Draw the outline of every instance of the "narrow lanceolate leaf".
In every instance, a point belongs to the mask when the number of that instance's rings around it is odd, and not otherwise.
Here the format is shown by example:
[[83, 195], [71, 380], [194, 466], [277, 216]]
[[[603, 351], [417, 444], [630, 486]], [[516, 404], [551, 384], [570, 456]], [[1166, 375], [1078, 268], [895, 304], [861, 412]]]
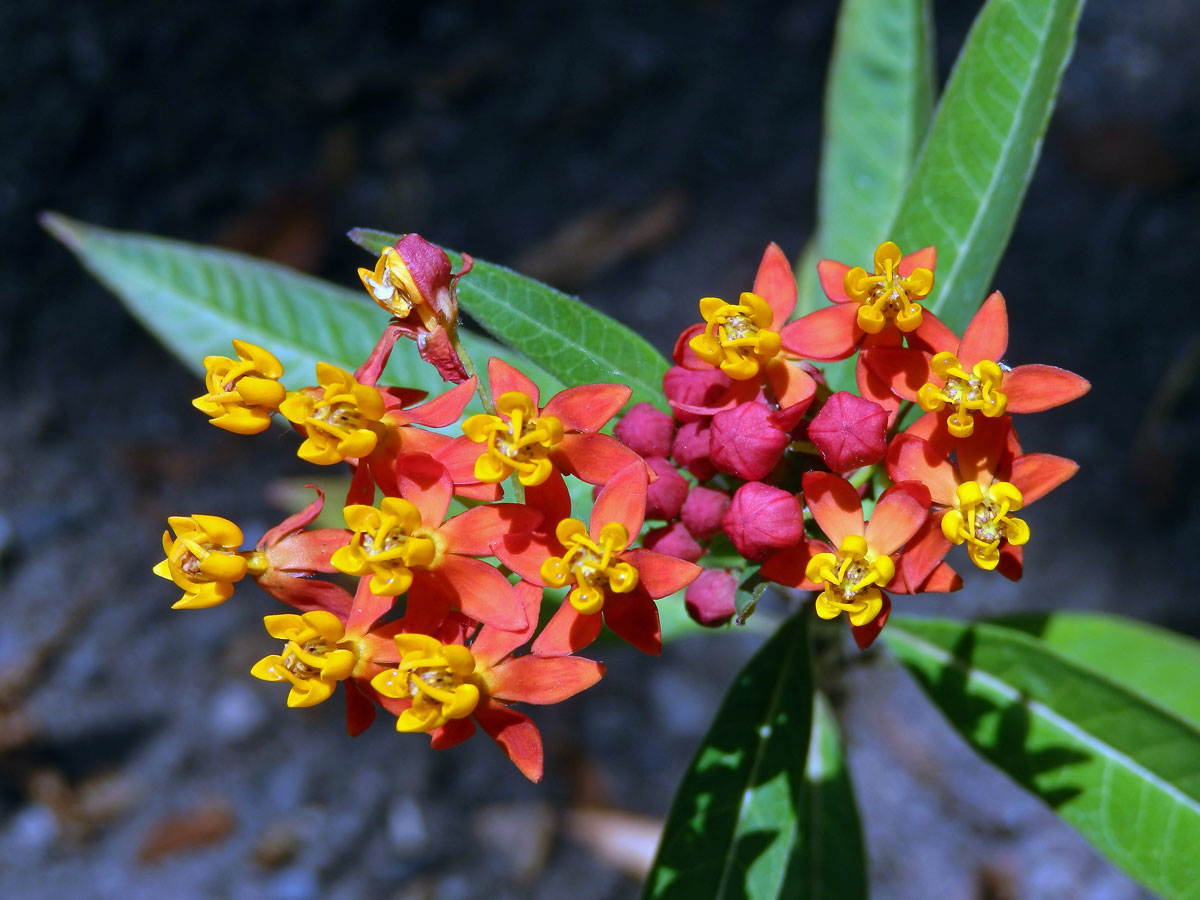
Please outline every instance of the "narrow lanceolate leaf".
[[[636, 332], [582, 302], [540, 282], [503, 267], [476, 259], [471, 272], [458, 283], [459, 306], [495, 337], [528, 357], [565, 384], [618, 383], [632, 387], [632, 402], [648, 402], [667, 410], [661, 380], [668, 366], [667, 360]], [[403, 236], [358, 227], [349, 233], [350, 240], [376, 255]], [[456, 268], [461, 264], [460, 254], [447, 250]]]
[[[818, 190], [817, 232], [814, 241], [798, 265], [799, 297], [795, 315], [802, 315], [828, 303], [818, 284], [815, 263], [823, 257], [869, 268], [877, 245], [887, 240], [905, 182], [930, 122], [933, 98], [932, 34], [928, 0], [844, 0], [839, 15], [824, 101], [824, 124]], [[906, 252], [919, 248], [901, 245]]]
[[1021, 614], [994, 620], [994, 624], [1020, 630], [1033, 635], [1057, 653], [1071, 661], [1099, 672], [1111, 681], [1138, 694], [1200, 728], [1200, 692], [1195, 681], [1200, 674], [1200, 642], [1176, 633], [1141, 622], [1117, 616], [1097, 613], [1060, 612], [1051, 614]]
[[[292, 389], [313, 383], [315, 362], [324, 361], [353, 372], [370, 353], [389, 318], [361, 292], [345, 289], [274, 264], [231, 252], [146, 235], [109, 230], [48, 213], [42, 223], [76, 255], [85, 268], [113, 292], [152, 334], [194, 371], [203, 372], [202, 360], [205, 355], [232, 356], [231, 339], [238, 338], [263, 347], [277, 356], [285, 368], [284, 382]], [[432, 367], [420, 359], [413, 344], [402, 340], [395, 350], [383, 382], [439, 393], [448, 387]], [[463, 337], [470, 353], [481, 356], [504, 355], [552, 393], [562, 388], [560, 383], [519, 356], [482, 337], [468, 334]]]
[[805, 769], [812, 718], [812, 686], [805, 618], [800, 614], [788, 620], [739, 673], [677, 792], [656, 859], [644, 889], [643, 898], [753, 898], [801, 896], [781, 890], [798, 882], [807, 868], [806, 837], [800, 831], [804, 817]]
[[[1096, 670], [1077, 664], [1036, 638], [1013, 628], [933, 619], [892, 618], [883, 634], [890, 648], [905, 663], [947, 718], [984, 756], [1046, 802], [1116, 864], [1155, 891], [1172, 898], [1200, 898], [1200, 740], [1200, 729], [1109, 679]], [[1177, 673], [1181, 679], [1194, 679], [1195, 670]]]
[[904, 249], [936, 244], [938, 252], [935, 286], [926, 305], [956, 330], [962, 330], [992, 286], [991, 280], [1008, 240], [1037, 161], [1064, 68], [1072, 50], [1083, 0], [989, 0], [976, 20], [955, 65], [926, 140], [904, 192], [893, 225], [892, 238]]
[[846, 765], [837, 723], [824, 695], [818, 693], [815, 698], [812, 729], [805, 776], [806, 786], [802, 833], [805, 837], [805, 858], [797, 856], [788, 873], [797, 876], [784, 882], [778, 897], [827, 898], [831, 900], [855, 900], [868, 897], [866, 854], [852, 785]]

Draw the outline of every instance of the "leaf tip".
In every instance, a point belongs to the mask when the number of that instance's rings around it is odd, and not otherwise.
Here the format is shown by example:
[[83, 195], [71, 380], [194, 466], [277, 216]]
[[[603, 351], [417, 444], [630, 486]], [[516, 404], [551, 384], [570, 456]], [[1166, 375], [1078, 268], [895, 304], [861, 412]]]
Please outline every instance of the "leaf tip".
[[81, 243], [81, 223], [62, 214], [51, 210], [46, 210], [38, 214], [37, 219], [42, 228], [43, 228], [58, 240], [72, 250], [78, 250]]

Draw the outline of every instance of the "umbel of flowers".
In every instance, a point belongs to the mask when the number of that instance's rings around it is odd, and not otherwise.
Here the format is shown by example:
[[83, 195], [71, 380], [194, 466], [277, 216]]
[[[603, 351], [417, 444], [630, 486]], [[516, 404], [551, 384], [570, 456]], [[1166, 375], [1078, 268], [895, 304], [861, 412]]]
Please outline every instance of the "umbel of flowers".
[[[1046, 365], [1006, 365], [1007, 313], [1001, 294], [992, 294], [960, 338], [924, 306], [935, 293], [934, 248], [905, 255], [891, 242], [876, 248], [870, 269], [822, 260], [818, 274], [831, 305], [794, 320], [796, 280], [780, 247], [767, 247], [751, 289], [734, 299], [700, 299], [701, 317], [678, 338], [660, 404], [627, 405], [632, 391], [616, 384], [576, 385], [546, 399], [532, 380], [502, 359], [487, 360], [485, 384], [458, 341], [457, 281], [471, 270], [470, 256], [456, 274], [443, 250], [410, 234], [358, 273], [368, 293], [388, 314], [379, 341], [355, 372], [318, 362], [314, 385], [290, 392], [280, 383], [284, 368], [268, 349], [233, 339], [234, 357], [206, 357], [206, 392], [193, 403], [218, 427], [247, 436], [265, 431], [276, 413], [297, 432], [299, 457], [318, 466], [348, 466], [352, 477], [341, 515], [345, 528], [314, 528], [324, 495], [271, 529], [248, 550], [237, 524], [210, 514], [171, 517], [156, 572], [182, 591], [176, 609], [207, 608], [228, 600], [248, 578], [293, 611], [265, 616], [266, 651], [250, 674], [286, 685], [288, 706], [313, 706], [343, 689], [351, 734], [368, 728], [380, 709], [394, 718], [398, 732], [427, 732], [434, 748], [449, 748], [482, 729], [529, 779], [543, 777], [540, 733], [522, 707], [562, 701], [600, 681], [605, 666], [581, 655], [605, 629], [647, 654], [660, 653], [659, 602], [682, 602], [701, 625], [721, 625], [734, 616], [739, 584], [768, 582], [814, 592], [813, 611], [823, 619], [846, 618], [857, 645], [866, 649], [886, 624], [894, 595], [958, 590], [963, 581], [945, 559], [958, 545], [975, 566], [1019, 579], [1025, 545], [1037, 543], [1020, 512], [1076, 472], [1070, 459], [1022, 451], [1011, 417], [1058, 406], [1087, 392], [1083, 378]], [[401, 336], [451, 385], [438, 397], [378, 381]], [[854, 357], [858, 393], [831, 392], [815, 364]], [[593, 486], [591, 510], [572, 509], [568, 478]], [[474, 396], [485, 411], [463, 415]]]

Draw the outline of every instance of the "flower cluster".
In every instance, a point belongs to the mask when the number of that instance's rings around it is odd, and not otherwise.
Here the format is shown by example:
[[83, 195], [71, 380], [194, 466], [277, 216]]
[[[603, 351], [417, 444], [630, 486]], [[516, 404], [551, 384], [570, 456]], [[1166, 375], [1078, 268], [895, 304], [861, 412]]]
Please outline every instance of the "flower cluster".
[[[344, 684], [349, 732], [360, 733], [381, 709], [395, 717], [397, 731], [429, 733], [434, 748], [450, 747], [482, 728], [527, 777], [540, 780], [544, 760], [539, 732], [518, 704], [555, 704], [597, 683], [604, 665], [580, 655], [605, 629], [649, 655], [662, 649], [657, 601], [681, 591], [691, 617], [705, 625], [724, 624], [737, 611], [739, 589], [767, 582], [816, 592], [815, 614], [828, 620], [846, 614], [858, 645], [868, 647], [888, 620], [891, 593], [955, 591], [962, 581], [944, 558], [960, 544], [973, 564], [1017, 579], [1030, 530], [1018, 512], [1075, 473], [1071, 460], [1022, 450], [1010, 417], [1066, 403], [1089, 389], [1079, 376], [1047, 366], [1006, 367], [1007, 321], [1003, 297], [991, 296], [960, 338], [921, 305], [934, 291], [934, 249], [905, 256], [890, 242], [876, 249], [872, 272], [822, 260], [818, 272], [832, 305], [790, 322], [797, 301], [794, 274], [779, 246], [767, 247], [752, 288], [732, 302], [708, 296], [698, 304], [702, 320], [679, 335], [660, 407], [641, 402], [621, 414], [632, 392], [621, 384], [579, 384], [544, 399], [534, 381], [501, 359], [489, 359], [482, 379], [458, 342], [456, 283], [471, 267], [454, 272], [444, 251], [410, 234], [359, 273], [368, 294], [391, 315], [374, 349], [354, 373], [326, 362], [316, 364], [315, 385], [289, 391], [281, 383], [284, 367], [268, 350], [235, 339], [235, 358], [206, 357], [206, 393], [193, 402], [218, 427], [244, 435], [263, 432], [277, 413], [298, 434], [298, 457], [319, 466], [346, 465], [352, 473], [338, 528], [314, 528], [325, 495], [268, 531], [250, 550], [236, 524], [212, 514], [170, 518], [158, 573], [184, 591], [175, 608], [203, 608], [227, 601], [247, 577], [294, 611], [264, 617], [268, 635], [283, 644], [252, 667], [255, 678], [288, 684], [288, 706], [321, 704]], [[438, 396], [378, 383], [401, 336], [452, 386]], [[816, 364], [856, 355], [857, 394], [831, 391]], [[554, 607], [540, 630], [543, 606]]]
[[[395, 717], [398, 732], [427, 732], [435, 749], [453, 746], [482, 728], [530, 780], [542, 777], [543, 753], [538, 729], [514, 704], [555, 704], [597, 683], [604, 665], [576, 654], [598, 637], [603, 623], [640, 649], [657, 654], [661, 641], [655, 599], [680, 590], [701, 572], [693, 563], [637, 547], [653, 469], [621, 442], [601, 431], [630, 399], [627, 386], [604, 384], [573, 386], [544, 401], [534, 381], [500, 359], [488, 360], [486, 386], [480, 384], [457, 339], [456, 279], [444, 251], [410, 234], [360, 275], [370, 297], [392, 314], [374, 350], [354, 373], [325, 362], [316, 364], [316, 385], [289, 392], [280, 382], [284, 367], [268, 350], [235, 339], [236, 358], [205, 358], [207, 393], [193, 403], [219, 427], [242, 434], [261, 433], [277, 412], [299, 436], [298, 457], [319, 466], [347, 465], [353, 474], [341, 513], [345, 528], [314, 528], [325, 494], [265, 534], [251, 550], [242, 550], [243, 534], [233, 522], [214, 516], [171, 517], [164, 539], [165, 558], [154, 570], [185, 592], [175, 608], [204, 608], [227, 601], [246, 577], [295, 611], [264, 617], [267, 634], [283, 644], [250, 669], [259, 680], [287, 683], [289, 707], [319, 704], [345, 685], [348, 730], [358, 734], [383, 710]], [[439, 396], [378, 384], [399, 337], [408, 337], [451, 387]], [[573, 517], [567, 479], [604, 486], [591, 509], [591, 530]], [[537, 630], [548, 588], [572, 587], [539, 635]], [[463, 417], [476, 395], [485, 412]], [[461, 424], [457, 439], [437, 430]]]

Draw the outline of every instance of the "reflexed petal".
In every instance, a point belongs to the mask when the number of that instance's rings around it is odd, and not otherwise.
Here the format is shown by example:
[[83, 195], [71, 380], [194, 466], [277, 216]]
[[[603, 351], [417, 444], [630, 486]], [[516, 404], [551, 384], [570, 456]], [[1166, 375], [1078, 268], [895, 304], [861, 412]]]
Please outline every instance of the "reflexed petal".
[[802, 481], [804, 499], [819, 526], [835, 547], [839, 546], [847, 535], [864, 535], [864, 522], [861, 501], [854, 487], [841, 477], [827, 473], [811, 472], [805, 474]]
[[391, 609], [395, 601], [395, 597], [373, 593], [370, 588], [372, 578], [362, 577], [353, 599], [353, 605], [346, 622], [346, 631], [364, 632]]
[[488, 370], [489, 386], [493, 397], [498, 398], [505, 393], [518, 392], [528, 396], [536, 409], [540, 404], [539, 389], [533, 381], [503, 360], [493, 357], [488, 360]]
[[891, 607], [890, 599], [887, 593], [881, 592], [882, 607], [880, 611], [871, 622], [861, 626], [852, 625], [851, 630], [855, 641], [860, 650], [865, 650], [872, 644], [884, 627], [890, 615]]
[[549, 530], [560, 521], [571, 516], [571, 498], [562, 474], [554, 471], [547, 480], [540, 485], [525, 487], [526, 505], [541, 512], [544, 516], [545, 530]]
[[638, 458], [636, 462], [620, 470], [606, 485], [597, 497], [592, 510], [589, 529], [593, 536], [598, 536], [602, 528], [610, 522], [617, 522], [624, 526], [631, 538], [635, 538], [640, 533], [645, 513], [647, 478], [645, 464]]
[[523, 774], [535, 783], [541, 780], [543, 773], [543, 750], [541, 738], [537, 729], [527, 717], [494, 700], [488, 699], [475, 710], [475, 718], [483, 729], [500, 747]]
[[309, 526], [317, 517], [323, 509], [324, 501], [324, 493], [321, 488], [314, 484], [310, 483], [303, 486], [314, 490], [317, 496], [302, 510], [286, 518], [278, 525], [266, 532], [256, 545], [256, 549], [263, 549], [279, 542], [284, 536], [301, 530]]
[[545, 582], [540, 573], [542, 564], [550, 557], [559, 555], [564, 551], [553, 536], [545, 534], [514, 533], [505, 535], [493, 545], [493, 551], [503, 564], [527, 581], [539, 586], [545, 586]]
[[463, 613], [488, 625], [510, 631], [523, 630], [527, 625], [526, 615], [520, 601], [508, 581], [494, 566], [469, 557], [447, 554], [440, 566], [430, 572], [435, 581], [439, 581]]
[[586, 647], [595, 641], [601, 630], [603, 622], [601, 614], [584, 615], [578, 612], [570, 602], [563, 602], [559, 609], [551, 618], [532, 645], [533, 655], [545, 657], [568, 655]]
[[448, 749], [459, 744], [468, 739], [475, 733], [476, 728], [474, 719], [470, 717], [453, 719], [431, 732], [431, 748], [437, 750]]
[[669, 555], [646, 549], [632, 549], [621, 555], [624, 560], [632, 564], [638, 571], [638, 585], [647, 592], [652, 599], [658, 599], [669, 595], [687, 586], [703, 571], [699, 565]]
[[523, 581], [514, 586], [514, 591], [522, 605], [527, 619], [527, 627], [519, 631], [506, 631], [488, 626], [482, 628], [470, 648], [473, 656], [481, 668], [491, 668], [499, 661], [532, 638], [538, 625], [543, 593], [543, 589], [528, 582]]
[[899, 275], [907, 277], [917, 268], [924, 268], [935, 272], [937, 254], [935, 246], [929, 246], [903, 256], [896, 268]]
[[976, 481], [985, 485], [990, 483], [1008, 449], [1008, 438], [1012, 428], [1012, 419], [1007, 416], [991, 418], [976, 414], [972, 434], [966, 438], [958, 439], [955, 448], [961, 482]]
[[753, 293], [763, 298], [771, 308], [773, 317], [771, 328], [777, 331], [790, 318], [797, 300], [797, 289], [795, 277], [788, 259], [782, 250], [776, 243], [772, 242], [767, 246], [760, 263], [753, 286]]
[[1079, 470], [1079, 465], [1073, 460], [1049, 454], [1039, 453], [1021, 455], [1013, 461], [1011, 474], [1009, 480], [1022, 494], [1023, 505], [1027, 506], [1071, 478]]
[[492, 544], [505, 535], [514, 532], [531, 532], [542, 523], [542, 514], [538, 510], [518, 504], [502, 503], [471, 508], [445, 522], [439, 530], [446, 543], [447, 552], [469, 556], [493, 556]]
[[784, 326], [780, 332], [783, 347], [786, 352], [800, 358], [821, 361], [833, 361], [847, 358], [852, 354], [864, 334], [856, 324], [858, 305], [847, 302], [819, 309]]
[[398, 424], [412, 423], [429, 427], [444, 427], [457, 422], [466, 406], [470, 401], [475, 391], [476, 379], [472, 377], [442, 394], [424, 403], [401, 412], [393, 412], [390, 418]]
[[1088, 392], [1091, 386], [1087, 380], [1069, 371], [1051, 366], [1034, 364], [1019, 366], [1005, 374], [1001, 389], [1008, 397], [1007, 409], [1008, 413], [1029, 413], [1043, 411], [1074, 400]]
[[906, 432], [894, 438], [888, 449], [887, 462], [887, 472], [893, 482], [914, 481], [923, 483], [929, 490], [932, 502], [944, 506], [953, 505], [958, 482], [953, 465], [927, 441]]
[[810, 560], [818, 553], [835, 553], [834, 549], [824, 542], [815, 540], [804, 540], [796, 547], [776, 554], [766, 560], [759, 571], [762, 577], [777, 584], [803, 590], [820, 590], [821, 586], [807, 579], [805, 571]]
[[887, 384], [889, 389], [898, 396], [911, 402], [915, 402], [919, 388], [934, 377], [929, 364], [929, 355], [921, 351], [906, 349], [880, 347], [864, 351], [860, 359], [870, 370]]
[[967, 326], [958, 349], [957, 355], [964, 369], [969, 371], [979, 362], [983, 360], [1000, 361], [1006, 352], [1008, 340], [1008, 323], [1005, 301], [1000, 292], [996, 291], [989, 296]]
[[765, 365], [768, 382], [778, 402], [780, 409], [802, 415], [811, 403], [816, 392], [816, 382], [805, 370], [798, 365], [782, 359], [775, 358], [767, 360]]
[[610, 594], [605, 603], [603, 614], [605, 623], [617, 635], [642, 652], [656, 656], [661, 652], [661, 634], [657, 607], [648, 594], [640, 586], [627, 594]]
[[[908, 542], [896, 565], [896, 576], [888, 585], [889, 590], [896, 593], [916, 593], [934, 589], [925, 585], [951, 548], [951, 544], [941, 531], [942, 512], [931, 515]], [[950, 570], [949, 577], [957, 579], [956, 573]], [[946, 587], [942, 590], [958, 589]], [[957, 580], [960, 587], [961, 579]]]
[[894, 428], [901, 403], [900, 399], [895, 396], [886, 382], [865, 366], [861, 356], [856, 362], [855, 375], [860, 397], [875, 402], [887, 412], [887, 428]]
[[347, 713], [346, 722], [347, 732], [352, 738], [364, 732], [374, 721], [376, 714], [375, 706], [355, 680], [350, 679], [345, 682], [346, 688]]
[[[851, 301], [844, 288], [846, 274], [850, 270], [850, 266], [830, 259], [822, 259], [817, 264], [818, 276], [823, 292], [834, 303], [845, 303]], [[857, 312], [857, 303], [853, 309]]]
[[449, 472], [441, 462], [425, 454], [404, 454], [396, 459], [395, 468], [397, 484], [404, 498], [419, 510], [422, 524], [427, 527], [436, 528], [443, 523], [453, 492], [453, 483]]
[[934, 354], [942, 352], [954, 352], [959, 348], [960, 338], [936, 316], [927, 310], [923, 310], [922, 324], [916, 329], [908, 334], [908, 345]]
[[1008, 579], [1015, 582], [1020, 580], [1023, 574], [1023, 546], [1016, 546], [1005, 542], [1000, 545], [999, 556], [999, 561], [995, 570]]
[[551, 460], [564, 472], [593, 485], [604, 485], [621, 470], [634, 463], [641, 464], [641, 457], [608, 434], [565, 434], [561, 442], [549, 454]]
[[867, 524], [865, 536], [869, 547], [875, 555], [889, 555], [898, 549], [915, 534], [927, 518], [930, 505], [930, 491], [924, 484], [912, 481], [905, 481], [888, 488], [879, 499]]
[[557, 394], [549, 400], [540, 415], [559, 418], [566, 432], [597, 432], [628, 402], [632, 389], [624, 385], [608, 384], [589, 384], [569, 388]]
[[598, 662], [574, 656], [540, 657], [531, 655], [505, 661], [489, 670], [486, 676], [490, 695], [502, 700], [542, 705], [554, 704], [566, 699], [597, 683], [604, 673], [604, 666]]

